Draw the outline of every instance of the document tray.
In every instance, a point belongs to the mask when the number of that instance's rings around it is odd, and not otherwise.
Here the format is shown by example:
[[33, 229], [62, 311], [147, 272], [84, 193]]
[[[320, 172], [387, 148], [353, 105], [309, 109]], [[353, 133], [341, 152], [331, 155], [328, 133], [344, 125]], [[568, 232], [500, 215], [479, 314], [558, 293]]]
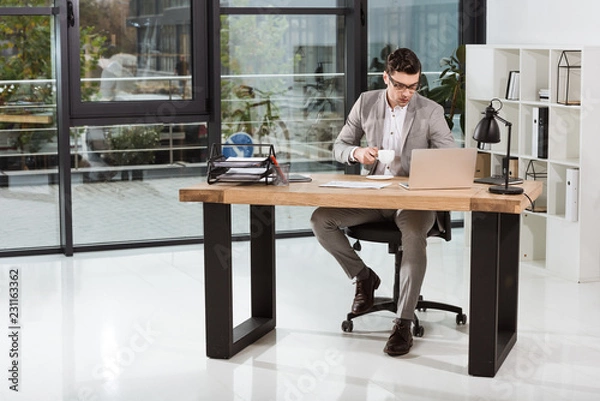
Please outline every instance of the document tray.
[[236, 144], [212, 144], [210, 155], [208, 162], [207, 180], [209, 184], [220, 182], [238, 182], [242, 183], [257, 182], [264, 181], [267, 185], [272, 181], [268, 177], [275, 172], [274, 163], [276, 162], [274, 149], [273, 145], [265, 144], [251, 145], [255, 148], [258, 148], [257, 156], [247, 157], [241, 157], [233, 156], [227, 157], [223, 155], [223, 148], [234, 146], [241, 146]]

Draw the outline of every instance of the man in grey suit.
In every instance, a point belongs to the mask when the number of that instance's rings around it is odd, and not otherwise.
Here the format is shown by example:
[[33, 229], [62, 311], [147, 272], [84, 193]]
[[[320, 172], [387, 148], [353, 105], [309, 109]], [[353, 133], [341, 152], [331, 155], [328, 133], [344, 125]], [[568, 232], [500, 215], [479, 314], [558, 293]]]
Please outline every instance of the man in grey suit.
[[[356, 102], [334, 144], [333, 155], [338, 162], [351, 164], [358, 163], [371, 167], [368, 174], [409, 176], [411, 153], [413, 149], [455, 147], [454, 139], [444, 117], [444, 110], [440, 105], [418, 94], [421, 71], [421, 63], [413, 51], [401, 47], [387, 57], [383, 79], [387, 88], [364, 92]], [[412, 344], [411, 325], [426, 269], [427, 259], [426, 255], [427, 233], [434, 223], [436, 217], [435, 211], [354, 209], [327, 208], [316, 208], [311, 218], [312, 229], [319, 242], [339, 263], [350, 279], [355, 279], [356, 291], [352, 306], [353, 313], [364, 313], [373, 306], [374, 292], [380, 285], [380, 279], [375, 272], [366, 265], [353, 249], [341, 228], [373, 221], [394, 220], [402, 234], [403, 250], [397, 318], [383, 352], [393, 356], [407, 354]], [[377, 160], [379, 149], [395, 149], [395, 157], [388, 168]], [[364, 136], [366, 140], [366, 146], [360, 146]]]

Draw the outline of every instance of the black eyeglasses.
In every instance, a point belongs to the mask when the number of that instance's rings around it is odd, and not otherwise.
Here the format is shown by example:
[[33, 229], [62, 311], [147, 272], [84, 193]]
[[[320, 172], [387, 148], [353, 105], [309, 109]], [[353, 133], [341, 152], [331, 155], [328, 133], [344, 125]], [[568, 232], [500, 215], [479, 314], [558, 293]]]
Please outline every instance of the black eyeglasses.
[[420, 87], [420, 83], [418, 82], [410, 85], [406, 85], [402, 83], [395, 81], [388, 73], [388, 78], [393, 87], [396, 91], [402, 92], [406, 90], [407, 90], [411, 93], [413, 93], [419, 89]]

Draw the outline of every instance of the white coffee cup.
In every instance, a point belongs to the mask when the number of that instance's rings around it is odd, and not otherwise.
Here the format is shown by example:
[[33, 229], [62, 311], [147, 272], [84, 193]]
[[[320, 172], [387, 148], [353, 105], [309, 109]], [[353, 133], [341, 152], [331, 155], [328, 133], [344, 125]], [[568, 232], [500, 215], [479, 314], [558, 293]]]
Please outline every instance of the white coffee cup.
[[378, 152], [377, 158], [381, 163], [388, 164], [392, 162], [394, 160], [395, 156], [395, 150], [391, 149], [379, 149]]

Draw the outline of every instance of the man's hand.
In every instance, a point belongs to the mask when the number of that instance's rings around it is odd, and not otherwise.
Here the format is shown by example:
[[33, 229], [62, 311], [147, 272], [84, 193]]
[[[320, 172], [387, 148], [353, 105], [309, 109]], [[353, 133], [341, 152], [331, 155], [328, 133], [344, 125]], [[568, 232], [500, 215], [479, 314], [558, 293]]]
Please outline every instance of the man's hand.
[[355, 160], [361, 163], [366, 165], [370, 165], [374, 163], [377, 159], [378, 149], [377, 147], [370, 147], [364, 148], [358, 147], [354, 152], [354, 156]]

